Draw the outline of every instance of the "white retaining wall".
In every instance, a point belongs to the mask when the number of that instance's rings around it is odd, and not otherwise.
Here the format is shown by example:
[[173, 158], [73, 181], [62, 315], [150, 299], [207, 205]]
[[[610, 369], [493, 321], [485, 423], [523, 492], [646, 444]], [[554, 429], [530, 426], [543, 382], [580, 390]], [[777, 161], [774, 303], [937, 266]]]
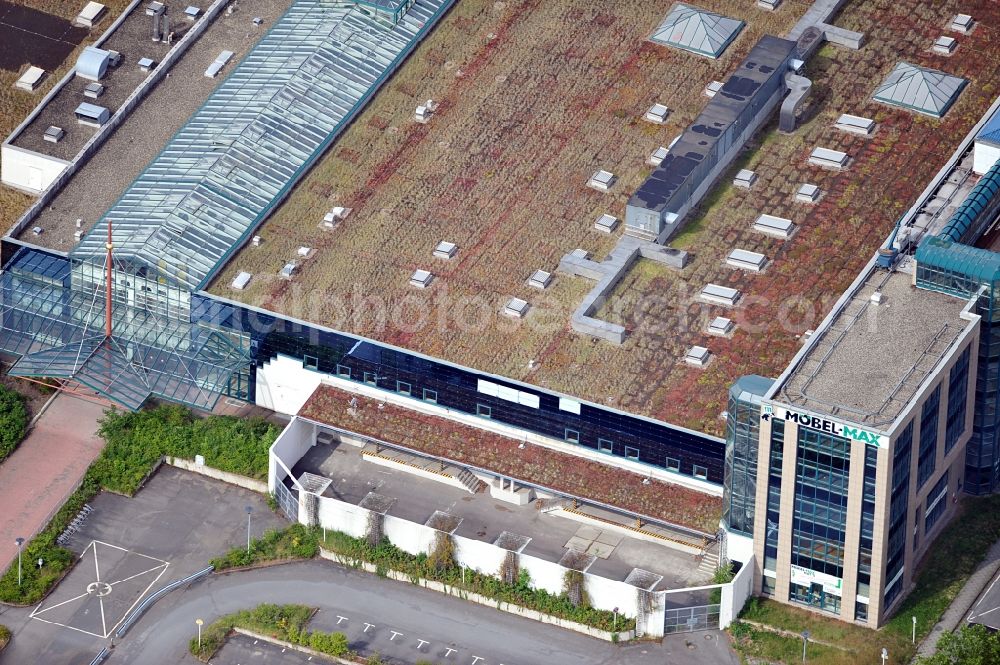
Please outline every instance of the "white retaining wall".
[[273, 493], [277, 484], [282, 482], [289, 474], [291, 467], [302, 458], [315, 441], [315, 425], [308, 421], [297, 418], [293, 418], [273, 443], [269, 453], [268, 492]]
[[720, 628], [725, 629], [737, 618], [753, 591], [753, 556], [751, 555], [750, 560], [743, 565], [741, 569], [730, 583], [722, 585], [722, 591], [720, 605]]

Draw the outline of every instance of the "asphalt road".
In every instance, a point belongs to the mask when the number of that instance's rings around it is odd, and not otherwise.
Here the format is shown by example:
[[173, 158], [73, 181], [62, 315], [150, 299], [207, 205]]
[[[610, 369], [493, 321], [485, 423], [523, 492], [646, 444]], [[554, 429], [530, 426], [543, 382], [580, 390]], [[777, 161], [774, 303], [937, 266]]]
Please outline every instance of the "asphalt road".
[[[305, 604], [321, 608], [310, 625], [315, 629], [345, 631], [353, 648], [365, 654], [375, 653], [410, 664], [419, 659], [459, 665], [537, 665], [621, 664], [734, 665], [739, 661], [715, 633], [671, 637], [664, 642], [617, 646], [403, 583], [395, 582], [321, 561], [312, 561], [212, 577], [167, 597], [150, 610], [115, 650], [108, 663], [138, 663], [187, 664], [195, 662], [186, 652], [187, 641], [196, 634], [195, 618], [203, 618], [208, 624], [218, 616], [265, 602]], [[232, 651], [239, 653], [246, 647], [244, 642]], [[229, 662], [229, 654], [223, 654], [223, 662]]]

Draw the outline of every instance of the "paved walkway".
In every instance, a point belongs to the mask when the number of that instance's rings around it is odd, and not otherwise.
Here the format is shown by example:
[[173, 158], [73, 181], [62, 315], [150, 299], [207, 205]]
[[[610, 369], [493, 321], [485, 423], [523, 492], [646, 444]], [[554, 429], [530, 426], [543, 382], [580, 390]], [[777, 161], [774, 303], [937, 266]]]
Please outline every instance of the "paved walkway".
[[952, 632], [959, 627], [983, 591], [1000, 569], [1000, 540], [991, 547], [984, 559], [970, 577], [963, 588], [928, 635], [921, 643], [918, 648], [917, 657], [924, 657], [933, 655], [936, 650], [937, 643], [941, 636], [948, 632]]
[[12, 455], [0, 465], [0, 547], [0, 571], [5, 570], [16, 557], [15, 538], [21, 536], [27, 539], [37, 534], [72, 492], [89, 465], [102, 449], [103, 441], [96, 435], [97, 421], [102, 415], [105, 407], [67, 394], [61, 394], [56, 397]]

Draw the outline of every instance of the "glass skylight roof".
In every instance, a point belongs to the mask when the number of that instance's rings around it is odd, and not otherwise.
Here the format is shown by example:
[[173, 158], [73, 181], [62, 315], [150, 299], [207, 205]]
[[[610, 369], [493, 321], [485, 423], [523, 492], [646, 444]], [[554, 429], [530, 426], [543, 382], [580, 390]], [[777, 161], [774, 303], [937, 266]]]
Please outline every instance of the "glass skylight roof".
[[[133, 265], [138, 272], [191, 291], [203, 287], [219, 267], [272, 210], [300, 176], [323, 151], [453, 0], [418, 0], [407, 2], [332, 3], [327, 0], [298, 0], [234, 70], [71, 253], [73, 260], [103, 261], [108, 220], [112, 220], [116, 260]], [[374, 4], [401, 11], [395, 24], [370, 8]]]

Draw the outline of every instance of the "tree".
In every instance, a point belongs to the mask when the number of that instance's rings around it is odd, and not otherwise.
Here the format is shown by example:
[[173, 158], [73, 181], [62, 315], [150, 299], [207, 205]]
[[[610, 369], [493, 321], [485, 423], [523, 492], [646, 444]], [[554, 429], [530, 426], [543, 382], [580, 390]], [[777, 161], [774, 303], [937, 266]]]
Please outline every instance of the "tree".
[[967, 625], [956, 633], [949, 633], [942, 636], [937, 645], [937, 652], [931, 657], [923, 658], [918, 661], [919, 665], [994, 665], [1000, 662], [1000, 636], [981, 625]]

